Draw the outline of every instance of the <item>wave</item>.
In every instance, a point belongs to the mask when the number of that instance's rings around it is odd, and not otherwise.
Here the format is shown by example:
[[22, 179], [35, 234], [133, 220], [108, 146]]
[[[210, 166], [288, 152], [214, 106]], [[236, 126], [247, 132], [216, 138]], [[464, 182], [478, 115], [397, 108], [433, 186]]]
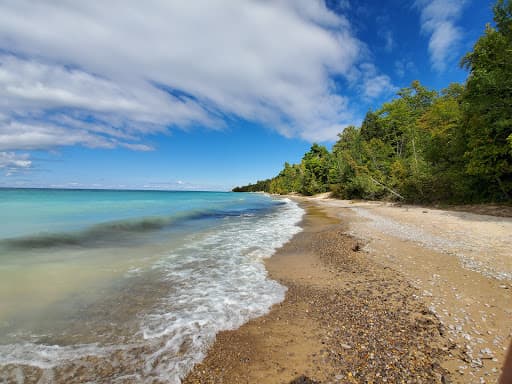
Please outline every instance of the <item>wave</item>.
[[57, 247], [81, 247], [102, 246], [110, 242], [119, 242], [118, 245], [125, 244], [130, 246], [136, 239], [134, 235], [161, 231], [167, 229], [178, 228], [186, 222], [190, 221], [223, 219], [229, 217], [250, 217], [263, 214], [284, 203], [275, 201], [274, 205], [254, 208], [238, 209], [192, 211], [182, 212], [170, 216], [154, 217], [146, 217], [108, 222], [94, 225], [81, 231], [73, 232], [43, 233], [0, 240], [0, 248], [16, 251]]

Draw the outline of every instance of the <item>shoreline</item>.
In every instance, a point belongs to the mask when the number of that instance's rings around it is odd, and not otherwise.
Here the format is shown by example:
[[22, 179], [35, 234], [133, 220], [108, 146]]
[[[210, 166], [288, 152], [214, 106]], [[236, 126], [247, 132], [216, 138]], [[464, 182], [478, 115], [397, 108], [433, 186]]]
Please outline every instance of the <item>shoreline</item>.
[[[285, 301], [274, 306], [267, 315], [250, 321], [237, 330], [221, 332], [202, 363], [198, 364], [183, 382], [188, 383], [259, 383], [372, 382], [423, 382], [468, 383], [495, 382], [499, 375], [501, 364], [510, 335], [505, 326], [511, 315], [505, 308], [512, 308], [510, 290], [501, 288], [500, 281], [464, 268], [457, 259], [426, 246], [371, 227], [369, 219], [363, 217], [346, 202], [291, 196], [307, 211], [300, 226], [304, 229], [265, 263], [270, 277], [289, 288]], [[419, 269], [415, 257], [426, 264]], [[480, 294], [479, 300], [471, 299], [471, 293]], [[484, 320], [479, 322], [473, 319], [481, 315]], [[483, 311], [493, 312], [482, 316]]]
[[415, 378], [439, 380], [448, 374], [440, 365], [445, 346], [439, 332], [440, 325], [424, 305], [413, 297], [414, 288], [402, 279], [397, 279], [391, 269], [372, 264], [366, 258], [358, 240], [344, 233], [347, 229], [340, 224], [339, 219], [314, 203], [302, 201], [301, 205], [307, 211], [302, 223], [303, 230], [265, 262], [270, 277], [289, 288], [285, 301], [274, 306], [268, 315], [250, 321], [237, 330], [221, 332], [204, 361], [196, 366], [183, 383], [238, 383], [339, 382], [358, 382], [364, 378], [392, 382]]

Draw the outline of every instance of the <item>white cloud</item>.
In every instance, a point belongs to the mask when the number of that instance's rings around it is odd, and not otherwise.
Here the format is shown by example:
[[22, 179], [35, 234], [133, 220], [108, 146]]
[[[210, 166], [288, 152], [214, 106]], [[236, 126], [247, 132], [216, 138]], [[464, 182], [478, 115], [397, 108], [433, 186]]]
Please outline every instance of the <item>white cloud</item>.
[[[36, 110], [56, 108], [69, 108], [86, 110], [99, 114], [119, 113], [130, 119], [142, 122], [159, 123], [172, 117], [176, 122], [185, 122], [193, 118], [208, 122], [203, 111], [193, 103], [189, 103], [188, 108], [180, 108], [183, 103], [177, 99], [160, 90], [140, 84], [140, 86], [120, 85], [77, 69], [68, 69], [61, 65], [49, 65], [40, 63], [33, 60], [23, 60], [11, 55], [0, 55], [0, 89], [3, 97], [0, 101], [0, 110], [18, 111], [22, 112], [27, 109]], [[173, 108], [173, 116], [165, 109], [169, 107]]]
[[367, 99], [374, 99], [378, 97], [387, 95], [396, 91], [397, 89], [392, 83], [390, 77], [386, 75], [380, 74], [374, 64], [368, 63], [364, 63], [360, 65], [363, 81], [361, 86], [362, 90], [363, 97]]
[[29, 154], [19, 154], [12, 152], [0, 152], [0, 169], [4, 170], [6, 176], [10, 176], [16, 173], [21, 170], [28, 169], [32, 166], [32, 162], [29, 158]]
[[396, 89], [391, 82], [390, 78], [386, 75], [381, 75], [366, 79], [364, 83], [364, 95], [369, 98], [375, 98], [388, 93], [392, 92]]
[[4, 124], [0, 123], [0, 150], [26, 150], [49, 149], [59, 146], [67, 146], [80, 144], [92, 148], [113, 148], [119, 146], [131, 149], [144, 151], [151, 150], [151, 147], [143, 144], [131, 143], [120, 141], [113, 137], [106, 137], [87, 130], [73, 129], [56, 125], [36, 122], [26, 123], [22, 123], [15, 121]]
[[456, 57], [457, 53], [457, 46], [461, 39], [463, 34], [461, 28], [456, 26], [456, 22], [460, 16], [467, 0], [416, 0], [415, 5], [421, 11], [421, 28], [422, 32], [430, 36], [429, 43], [429, 48], [430, 58], [434, 69], [440, 72], [444, 71], [448, 63]]
[[[0, 54], [0, 113], [8, 117], [0, 125], [0, 148], [7, 150], [49, 148], [53, 146], [78, 144], [94, 147], [123, 146], [138, 150], [151, 149], [140, 142], [145, 135], [164, 131], [171, 126], [183, 128], [196, 124], [218, 129], [223, 127], [223, 115], [232, 115], [269, 125], [285, 135], [315, 140], [336, 138], [334, 128], [352, 122], [355, 118], [345, 97], [332, 87], [331, 76], [350, 76], [365, 50], [364, 44], [355, 37], [346, 18], [329, 11], [322, 0], [236, 1], [227, 0], [186, 2], [175, 0], [88, 2], [15, 0], [0, 4], [0, 49], [13, 54]], [[341, 1], [339, 6], [348, 7], [348, 1]]]

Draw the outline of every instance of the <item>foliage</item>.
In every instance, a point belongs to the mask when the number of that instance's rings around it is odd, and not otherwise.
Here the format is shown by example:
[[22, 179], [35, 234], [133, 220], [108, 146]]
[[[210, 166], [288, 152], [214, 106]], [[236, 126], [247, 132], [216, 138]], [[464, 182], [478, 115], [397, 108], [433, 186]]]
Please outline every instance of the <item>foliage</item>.
[[509, 138], [512, 132], [512, 3], [499, 0], [494, 9], [496, 29], [488, 25], [484, 34], [475, 45], [473, 52], [468, 53], [462, 60], [462, 65], [470, 71], [466, 86], [466, 90], [463, 96], [464, 120], [462, 127], [467, 140], [467, 149], [465, 155], [467, 173], [476, 177], [479, 181], [480, 194], [488, 194], [490, 198], [510, 198], [512, 190], [512, 162]]

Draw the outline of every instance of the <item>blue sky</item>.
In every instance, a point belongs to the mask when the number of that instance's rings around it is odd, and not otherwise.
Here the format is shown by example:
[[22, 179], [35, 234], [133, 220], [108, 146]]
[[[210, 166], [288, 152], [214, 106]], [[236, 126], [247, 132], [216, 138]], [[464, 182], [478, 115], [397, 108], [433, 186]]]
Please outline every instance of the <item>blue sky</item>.
[[362, 0], [243, 0], [197, 0], [189, 2], [171, 0], [91, 2], [15, 0], [0, 3], [0, 186], [189, 189], [224, 189], [276, 175], [285, 161], [297, 163], [314, 140], [330, 146], [345, 126], [359, 123], [368, 109], [375, 109], [416, 78], [430, 88], [440, 89], [455, 81], [463, 82], [468, 74], [457, 66], [464, 53], [469, 51], [492, 18], [492, 0]]

